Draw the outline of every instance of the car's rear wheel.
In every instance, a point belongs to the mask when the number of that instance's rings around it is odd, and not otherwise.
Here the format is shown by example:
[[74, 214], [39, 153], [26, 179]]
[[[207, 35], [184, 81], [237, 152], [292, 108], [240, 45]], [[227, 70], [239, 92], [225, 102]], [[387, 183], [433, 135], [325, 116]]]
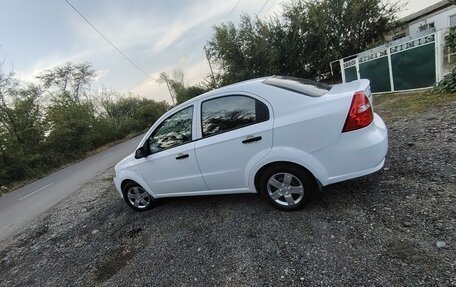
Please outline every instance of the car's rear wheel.
[[309, 202], [316, 189], [315, 179], [306, 170], [293, 166], [274, 166], [264, 171], [260, 179], [260, 191], [268, 200], [273, 206], [279, 209], [289, 211], [301, 209]]
[[137, 211], [145, 211], [151, 209], [155, 203], [155, 199], [151, 196], [149, 194], [145, 189], [138, 184], [134, 182], [130, 182], [125, 185], [123, 190], [124, 198], [128, 206]]

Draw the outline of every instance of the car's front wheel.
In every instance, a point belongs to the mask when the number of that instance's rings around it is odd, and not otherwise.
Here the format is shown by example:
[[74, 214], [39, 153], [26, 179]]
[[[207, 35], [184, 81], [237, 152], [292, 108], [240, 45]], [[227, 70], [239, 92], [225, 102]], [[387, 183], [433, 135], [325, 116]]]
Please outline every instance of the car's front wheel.
[[124, 198], [128, 206], [137, 211], [145, 211], [151, 209], [155, 203], [155, 199], [151, 196], [150, 196], [148, 192], [138, 184], [134, 182], [129, 182], [124, 186], [123, 192]]
[[293, 166], [274, 166], [265, 170], [260, 179], [260, 191], [269, 201], [273, 206], [279, 209], [289, 211], [301, 209], [303, 207], [309, 202], [316, 189], [315, 179], [307, 172], [303, 169]]

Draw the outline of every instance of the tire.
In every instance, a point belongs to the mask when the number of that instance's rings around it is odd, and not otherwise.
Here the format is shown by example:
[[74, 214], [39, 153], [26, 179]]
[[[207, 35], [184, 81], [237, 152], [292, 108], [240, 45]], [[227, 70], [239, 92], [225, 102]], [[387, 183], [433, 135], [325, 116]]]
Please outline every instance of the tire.
[[123, 191], [124, 199], [129, 207], [136, 211], [144, 211], [149, 210], [156, 204], [156, 200], [143, 188], [138, 184], [134, 182], [129, 182], [124, 186]]
[[308, 172], [302, 168], [289, 165], [277, 165], [266, 169], [261, 175], [259, 182], [260, 193], [267, 198], [267, 199], [275, 208], [286, 211], [292, 211], [301, 209], [310, 202], [317, 189], [316, 179]]

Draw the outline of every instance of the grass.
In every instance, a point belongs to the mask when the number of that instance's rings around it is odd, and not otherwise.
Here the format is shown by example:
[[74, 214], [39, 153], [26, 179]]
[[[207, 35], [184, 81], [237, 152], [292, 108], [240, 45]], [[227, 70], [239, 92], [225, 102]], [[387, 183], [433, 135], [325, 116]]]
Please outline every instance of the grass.
[[447, 93], [435, 92], [431, 90], [427, 90], [425, 91], [406, 92], [398, 93], [392, 93], [376, 95], [374, 97], [374, 108], [381, 111], [382, 116], [391, 117], [421, 113], [432, 107], [446, 106], [450, 103], [456, 103], [456, 93]]

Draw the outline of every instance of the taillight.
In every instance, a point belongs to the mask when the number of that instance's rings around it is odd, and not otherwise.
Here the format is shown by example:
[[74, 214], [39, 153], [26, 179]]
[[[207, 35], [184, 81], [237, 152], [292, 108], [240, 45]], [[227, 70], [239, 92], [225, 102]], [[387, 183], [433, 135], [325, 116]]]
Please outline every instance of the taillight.
[[346, 121], [343, 128], [342, 132], [346, 132], [356, 130], [368, 126], [373, 120], [373, 113], [371, 105], [366, 95], [362, 92], [356, 92], [353, 97], [352, 101]]

